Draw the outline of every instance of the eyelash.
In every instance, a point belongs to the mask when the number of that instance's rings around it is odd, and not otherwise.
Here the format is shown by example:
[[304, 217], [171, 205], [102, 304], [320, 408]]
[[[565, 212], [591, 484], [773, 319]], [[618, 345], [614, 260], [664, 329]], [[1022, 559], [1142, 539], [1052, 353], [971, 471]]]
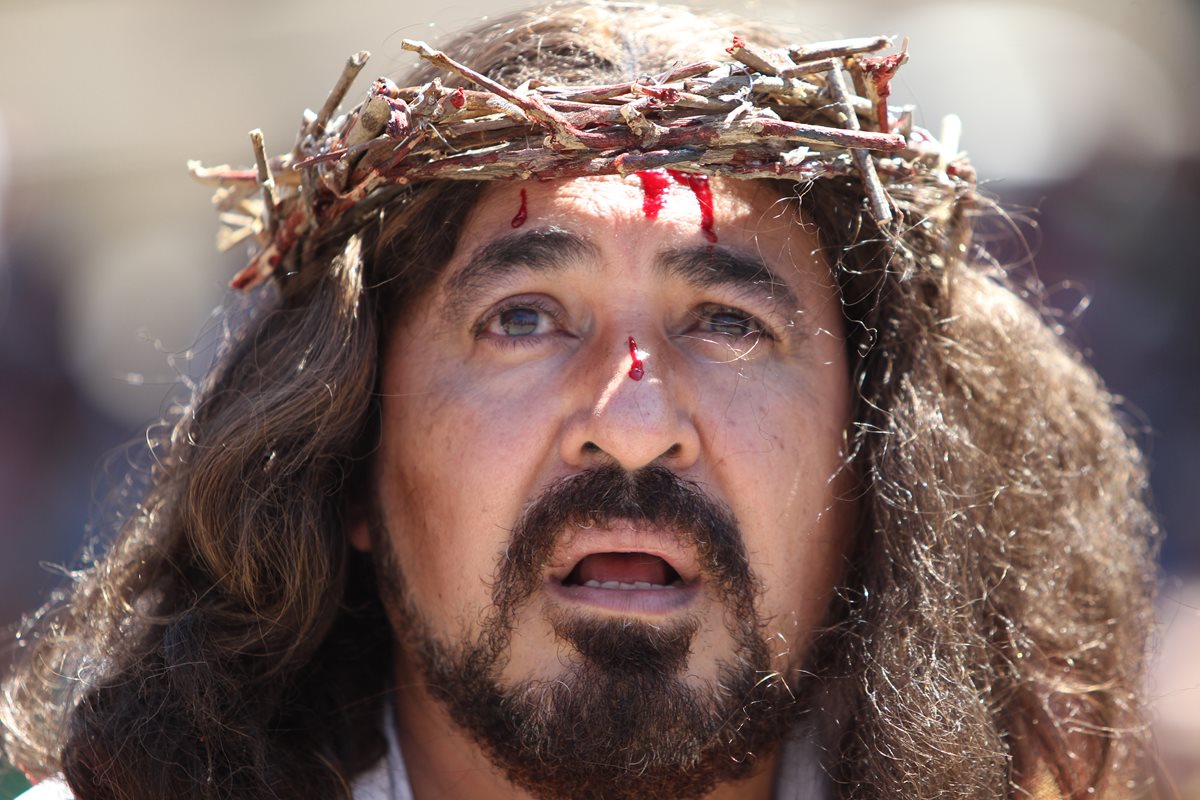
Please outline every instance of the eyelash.
[[698, 321], [711, 320], [712, 317], [722, 314], [726, 314], [734, 317], [747, 329], [740, 334], [725, 332], [710, 331], [709, 333], [743, 337], [754, 336], [759, 336], [772, 340], [776, 338], [767, 324], [754, 315], [735, 307], [716, 303], [707, 303], [700, 306], [694, 314]]
[[521, 309], [533, 309], [546, 316], [553, 325], [557, 327], [561, 322], [561, 312], [556, 308], [536, 298], [514, 298], [495, 308], [476, 324], [474, 331], [475, 339], [488, 338], [499, 346], [527, 346], [536, 342], [539, 337], [537, 333], [523, 336], [490, 335], [487, 329], [505, 313], [512, 310]]

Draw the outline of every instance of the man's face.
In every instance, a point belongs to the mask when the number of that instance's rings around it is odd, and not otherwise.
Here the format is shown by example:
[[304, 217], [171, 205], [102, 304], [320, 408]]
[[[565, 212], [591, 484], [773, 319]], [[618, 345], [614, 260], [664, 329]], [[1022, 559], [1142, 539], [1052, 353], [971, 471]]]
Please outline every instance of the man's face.
[[[672, 721], [713, 727], [750, 700], [727, 697], [731, 687], [779, 686], [793, 674], [827, 608], [850, 534], [851, 509], [840, 497], [848, 482], [841, 449], [850, 403], [840, 301], [830, 273], [792, 209], [758, 183], [712, 180], [713, 236], [703, 226], [702, 193], [667, 177], [665, 193], [645, 192], [661, 175], [499, 184], [489, 189], [466, 221], [457, 250], [430, 293], [407, 310], [388, 337], [381, 377], [382, 440], [374, 472], [377, 551], [385, 600], [399, 633], [401, 686], [441, 669], [471, 673], [508, 698], [495, 702], [503, 717], [524, 701], [539, 724], [554, 713], [588, 717], [599, 727], [636, 726], [654, 703], [670, 705], [672, 715], [634, 731], [609, 731], [611, 752], [626, 752], [629, 741], [684, 735]], [[475, 697], [452, 708], [457, 722], [471, 726]], [[643, 707], [626, 718], [611, 712], [621, 702]], [[589, 711], [586, 689], [598, 686], [605, 691]], [[700, 739], [732, 738], [708, 729]], [[371, 546], [360, 531], [355, 544]]]

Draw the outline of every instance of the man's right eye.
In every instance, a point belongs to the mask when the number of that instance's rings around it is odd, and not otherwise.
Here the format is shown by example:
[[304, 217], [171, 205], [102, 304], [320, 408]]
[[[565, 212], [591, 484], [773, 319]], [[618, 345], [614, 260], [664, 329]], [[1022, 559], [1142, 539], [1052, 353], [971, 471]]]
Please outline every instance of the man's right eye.
[[477, 330], [477, 336], [498, 339], [514, 339], [534, 337], [553, 333], [557, 326], [557, 315], [554, 311], [533, 300], [521, 299], [494, 310], [482, 323]]
[[539, 324], [539, 311], [533, 308], [525, 307], [517, 307], [502, 311], [497, 317], [497, 325], [504, 334], [510, 336], [527, 336], [536, 332]]

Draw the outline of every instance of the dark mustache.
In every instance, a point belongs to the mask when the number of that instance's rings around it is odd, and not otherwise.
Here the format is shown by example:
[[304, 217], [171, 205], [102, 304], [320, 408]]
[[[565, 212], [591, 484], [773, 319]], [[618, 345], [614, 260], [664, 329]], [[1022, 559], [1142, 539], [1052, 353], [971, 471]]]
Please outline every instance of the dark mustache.
[[652, 465], [632, 473], [612, 464], [572, 475], [551, 484], [525, 509], [512, 531], [508, 552], [501, 564], [493, 591], [494, 602], [504, 615], [510, 613], [537, 588], [542, 573], [561, 537], [577, 528], [602, 527], [621, 521], [663, 529], [697, 550], [703, 571], [725, 594], [736, 593], [743, 596], [752, 591], [753, 583], [739, 526], [731, 508], [708, 495], [701, 486], [660, 465]]

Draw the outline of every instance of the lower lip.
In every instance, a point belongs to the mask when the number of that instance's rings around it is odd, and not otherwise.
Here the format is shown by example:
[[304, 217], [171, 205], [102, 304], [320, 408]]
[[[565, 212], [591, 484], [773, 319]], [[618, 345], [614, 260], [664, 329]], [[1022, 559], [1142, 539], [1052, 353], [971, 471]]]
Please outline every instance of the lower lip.
[[553, 579], [548, 586], [551, 595], [561, 602], [576, 606], [584, 606], [623, 614], [664, 615], [675, 613], [692, 605], [700, 595], [701, 588], [698, 582], [672, 589], [607, 589], [578, 585], [566, 586]]

